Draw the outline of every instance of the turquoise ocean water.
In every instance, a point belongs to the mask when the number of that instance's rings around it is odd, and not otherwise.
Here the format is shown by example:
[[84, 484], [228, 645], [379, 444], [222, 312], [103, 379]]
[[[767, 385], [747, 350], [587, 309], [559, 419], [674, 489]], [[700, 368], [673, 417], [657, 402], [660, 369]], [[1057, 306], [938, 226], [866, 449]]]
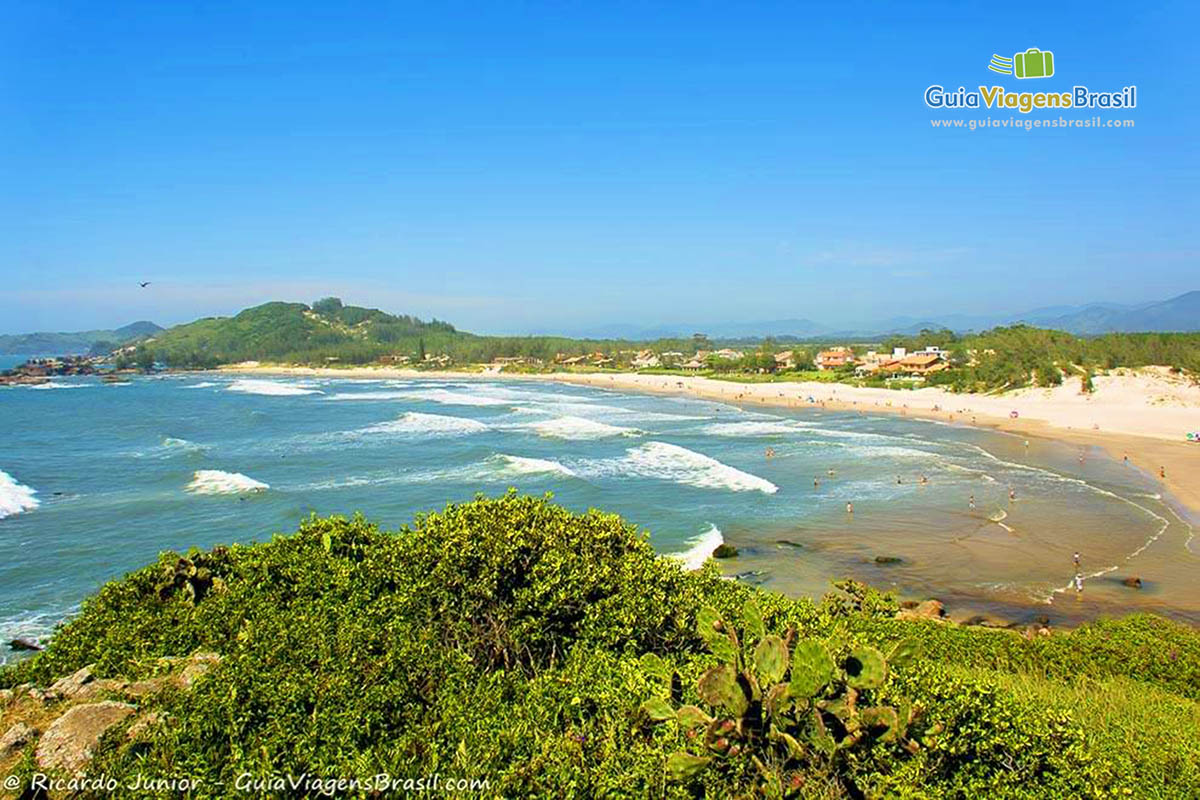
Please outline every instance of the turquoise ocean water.
[[[820, 595], [832, 577], [852, 576], [914, 596], [937, 596], [984, 613], [1044, 609], [1069, 618], [1145, 606], [1195, 620], [1200, 596], [1192, 531], [1160, 497], [1151, 479], [1090, 450], [1081, 464], [1079, 448], [888, 415], [750, 409], [683, 397], [646, 396], [533, 381], [303, 379], [187, 374], [136, 378], [127, 385], [105, 385], [94, 379], [59, 379], [40, 387], [0, 388], [0, 643], [18, 635], [44, 636], [104, 582], [154, 560], [160, 551], [267, 539], [274, 533], [292, 531], [305, 515], [362, 512], [388, 529], [399, 527], [419, 512], [509, 488], [553, 495], [568, 507], [610, 509], [647, 530], [656, 549], [694, 565], [722, 539], [738, 546], [743, 554], [722, 567], [731, 576], [797, 595]], [[1060, 591], [1073, 577], [1072, 552], [1083, 551], [1087, 586], [1083, 600]], [[1145, 578], [1146, 589], [1134, 595], [1118, 579], [1133, 571]], [[876, 564], [879, 555], [901, 557], [900, 564]]]

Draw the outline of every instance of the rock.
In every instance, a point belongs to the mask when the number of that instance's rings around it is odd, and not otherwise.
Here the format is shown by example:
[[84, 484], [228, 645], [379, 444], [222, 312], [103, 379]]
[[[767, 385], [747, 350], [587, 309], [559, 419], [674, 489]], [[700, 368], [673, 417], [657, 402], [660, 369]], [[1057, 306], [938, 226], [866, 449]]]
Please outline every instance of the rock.
[[718, 559], [723, 559], [735, 557], [738, 555], [738, 549], [735, 547], [726, 543], [723, 543], [715, 548], [712, 554], [712, 557]]
[[22, 748], [37, 736], [37, 731], [24, 722], [16, 722], [0, 739], [0, 758], [6, 757]]
[[775, 541], [777, 545], [800, 549], [805, 546], [801, 543], [784, 539]]
[[1142, 588], [1142, 580], [1138, 577], [1127, 577], [1122, 580], [1123, 585], [1131, 588], [1140, 589]]
[[179, 677], [179, 685], [185, 689], [190, 689], [197, 680], [205, 674], [214, 666], [220, 663], [221, 659], [220, 654], [209, 652], [198, 652], [190, 656], [187, 663]]
[[875, 556], [874, 562], [881, 565], [898, 564], [903, 562], [902, 558], [894, 556]]
[[69, 676], [61, 678], [49, 687], [46, 693], [47, 697], [53, 699], [78, 699], [95, 694], [98, 688], [94, 683], [95, 679], [92, 669], [93, 665], [87, 665]]
[[135, 711], [135, 707], [128, 704], [110, 701], [105, 701], [74, 706], [51, 724], [39, 742], [36, 751], [36, 762], [42, 770], [62, 770], [73, 775], [79, 774], [91, 759], [95, 748], [105, 732], [125, 719]]
[[18, 637], [11, 640], [9, 645], [12, 650], [17, 651], [39, 651], [44, 650], [44, 646], [31, 637]]
[[928, 620], [932, 619], [939, 620], [944, 618], [944, 607], [941, 601], [931, 599], [920, 603], [912, 608], [902, 608], [897, 614], [897, 618], [909, 620]]

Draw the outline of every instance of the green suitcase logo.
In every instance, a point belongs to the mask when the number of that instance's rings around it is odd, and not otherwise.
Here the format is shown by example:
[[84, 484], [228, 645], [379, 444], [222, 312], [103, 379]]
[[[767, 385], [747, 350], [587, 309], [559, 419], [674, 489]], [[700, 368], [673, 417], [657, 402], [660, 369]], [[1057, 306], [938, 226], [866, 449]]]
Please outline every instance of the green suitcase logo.
[[1054, 59], [1052, 51], [1042, 51], [1037, 48], [1030, 48], [1023, 53], [1017, 53], [1011, 59], [994, 53], [988, 67], [992, 71], [1002, 74], [1014, 75], [1019, 79], [1044, 78], [1054, 76]]

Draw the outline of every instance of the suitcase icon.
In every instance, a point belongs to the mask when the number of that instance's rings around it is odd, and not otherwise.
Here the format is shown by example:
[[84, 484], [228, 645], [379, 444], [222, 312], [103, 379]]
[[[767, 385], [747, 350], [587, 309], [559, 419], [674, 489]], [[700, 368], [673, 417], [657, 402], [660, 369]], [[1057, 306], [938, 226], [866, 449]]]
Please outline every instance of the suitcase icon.
[[1041, 51], [1037, 48], [1030, 48], [1023, 53], [1014, 54], [1014, 73], [1017, 78], [1022, 79], [1051, 77], [1054, 73], [1054, 64], [1053, 53], [1049, 51]]

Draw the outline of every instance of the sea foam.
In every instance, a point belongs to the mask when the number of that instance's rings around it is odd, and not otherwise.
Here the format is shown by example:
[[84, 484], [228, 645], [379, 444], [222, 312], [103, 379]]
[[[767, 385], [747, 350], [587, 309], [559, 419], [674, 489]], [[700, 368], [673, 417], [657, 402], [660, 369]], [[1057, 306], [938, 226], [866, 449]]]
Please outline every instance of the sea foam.
[[194, 472], [193, 479], [186, 488], [190, 493], [208, 495], [231, 494], [263, 491], [269, 488], [268, 484], [258, 481], [240, 473], [217, 470], [199, 470]]
[[618, 426], [574, 416], [562, 416], [521, 426], [535, 432], [541, 436], [570, 440], [588, 440], [619, 436], [638, 436], [643, 432], [633, 428]]
[[295, 396], [315, 394], [321, 394], [320, 390], [298, 384], [256, 379], [238, 379], [229, 384], [226, 391], [269, 396]]
[[550, 474], [566, 477], [576, 477], [576, 473], [572, 470], [559, 462], [554, 460], [515, 456], [504, 454], [497, 454], [488, 460], [501, 475], [508, 476]]
[[797, 426], [783, 421], [761, 420], [727, 423], [716, 423], [705, 426], [702, 431], [709, 435], [727, 437], [743, 437], [784, 435], [797, 433]]
[[662, 442], [652, 441], [629, 450], [625, 458], [618, 460], [615, 471], [675, 482], [700, 488], [725, 489], [735, 491], [757, 491], [773, 495], [779, 488], [770, 481], [735, 468], [703, 454], [675, 445]]
[[707, 531], [688, 541], [688, 549], [682, 552], [668, 554], [670, 558], [678, 560], [686, 571], [692, 571], [700, 569], [717, 547], [724, 543], [722, 533], [714, 524]]
[[35, 496], [36, 490], [18, 482], [6, 472], [0, 469], [0, 519], [26, 511], [30, 511], [40, 506], [40, 502]]
[[421, 435], [446, 436], [463, 435], [488, 431], [488, 426], [481, 422], [467, 418], [417, 412], [406, 412], [397, 419], [379, 423], [361, 429], [358, 433], [375, 434]]

